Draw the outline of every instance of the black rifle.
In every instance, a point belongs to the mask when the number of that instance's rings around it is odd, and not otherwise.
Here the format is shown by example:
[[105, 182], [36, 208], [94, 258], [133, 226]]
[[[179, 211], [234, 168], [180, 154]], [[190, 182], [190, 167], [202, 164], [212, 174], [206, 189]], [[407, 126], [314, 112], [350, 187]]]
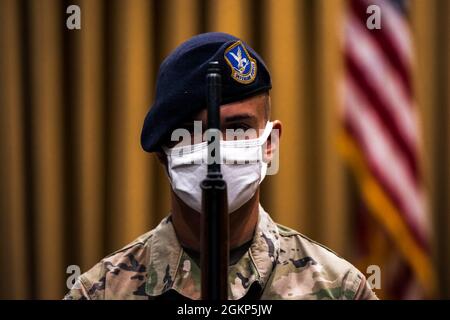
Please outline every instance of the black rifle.
[[202, 194], [202, 201], [201, 250], [201, 296], [203, 300], [227, 300], [228, 296], [228, 272], [229, 250], [229, 221], [227, 199], [227, 186], [221, 174], [220, 157], [220, 114], [221, 92], [221, 78], [220, 69], [217, 61], [210, 62], [206, 78], [207, 88], [207, 127], [210, 137], [208, 140], [208, 165], [206, 178], [201, 182]]

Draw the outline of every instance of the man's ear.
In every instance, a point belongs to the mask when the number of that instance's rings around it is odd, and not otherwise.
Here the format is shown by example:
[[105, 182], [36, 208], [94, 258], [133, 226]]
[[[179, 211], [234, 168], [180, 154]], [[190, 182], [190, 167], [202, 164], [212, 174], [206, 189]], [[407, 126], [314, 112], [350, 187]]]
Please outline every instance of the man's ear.
[[279, 147], [280, 139], [282, 131], [282, 122], [278, 120], [274, 120], [273, 122], [272, 120], [273, 125], [271, 133], [268, 138], [267, 141], [265, 150], [264, 159], [268, 163], [272, 161], [274, 156], [277, 151], [278, 153]]
[[156, 151], [155, 154], [158, 160], [158, 161], [162, 166], [168, 178], [169, 177], [170, 177], [168, 166], [168, 164], [167, 155], [162, 151]]
[[160, 164], [164, 166], [167, 172], [167, 157], [165, 153], [161, 151], [156, 151], [158, 152], [155, 152], [157, 158]]

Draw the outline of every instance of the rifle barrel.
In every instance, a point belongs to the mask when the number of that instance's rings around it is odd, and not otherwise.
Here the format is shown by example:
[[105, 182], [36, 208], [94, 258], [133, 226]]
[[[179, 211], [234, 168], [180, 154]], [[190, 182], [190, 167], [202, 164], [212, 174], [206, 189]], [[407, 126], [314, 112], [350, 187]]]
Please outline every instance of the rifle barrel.
[[201, 295], [203, 300], [226, 300], [228, 296], [229, 233], [229, 221], [227, 201], [227, 185], [221, 174], [220, 159], [220, 114], [221, 92], [221, 76], [219, 67], [217, 62], [211, 62], [206, 78], [207, 86], [207, 101], [208, 131], [215, 134], [210, 136], [208, 143], [208, 157], [212, 156], [216, 161], [208, 161], [208, 169], [206, 177], [201, 183], [202, 193], [202, 204], [203, 206], [201, 234]]

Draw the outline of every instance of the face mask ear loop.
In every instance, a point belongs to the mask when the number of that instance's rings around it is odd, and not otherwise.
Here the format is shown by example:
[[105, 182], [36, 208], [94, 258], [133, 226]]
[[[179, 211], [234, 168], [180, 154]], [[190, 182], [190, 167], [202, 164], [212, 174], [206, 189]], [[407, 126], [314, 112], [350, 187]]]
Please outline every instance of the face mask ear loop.
[[263, 146], [266, 142], [268, 138], [272, 131], [273, 127], [273, 123], [269, 121], [267, 121], [265, 128], [262, 135], [259, 137], [258, 138], [258, 145], [260, 148], [259, 152], [260, 152], [259, 158], [260, 157], [259, 161], [261, 165], [265, 165], [263, 164], [264, 160], [264, 150]]
[[265, 128], [262, 135], [259, 138], [258, 136], [259, 144], [261, 146], [265, 143], [272, 131], [273, 127], [273, 122], [268, 121], [266, 124]]
[[268, 167], [268, 163], [266, 163], [263, 161], [261, 161], [260, 164], [261, 176], [259, 181], [260, 185], [261, 183], [264, 179], [266, 176]]

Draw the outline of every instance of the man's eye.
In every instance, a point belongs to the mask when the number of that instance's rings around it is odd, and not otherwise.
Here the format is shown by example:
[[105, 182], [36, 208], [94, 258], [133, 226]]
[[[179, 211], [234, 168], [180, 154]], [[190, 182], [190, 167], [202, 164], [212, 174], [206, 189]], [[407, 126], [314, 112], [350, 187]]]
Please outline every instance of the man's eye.
[[227, 125], [227, 129], [234, 130], [245, 130], [243, 131], [250, 129], [250, 126], [244, 123], [234, 123], [236, 124], [232, 124], [228, 126]]

